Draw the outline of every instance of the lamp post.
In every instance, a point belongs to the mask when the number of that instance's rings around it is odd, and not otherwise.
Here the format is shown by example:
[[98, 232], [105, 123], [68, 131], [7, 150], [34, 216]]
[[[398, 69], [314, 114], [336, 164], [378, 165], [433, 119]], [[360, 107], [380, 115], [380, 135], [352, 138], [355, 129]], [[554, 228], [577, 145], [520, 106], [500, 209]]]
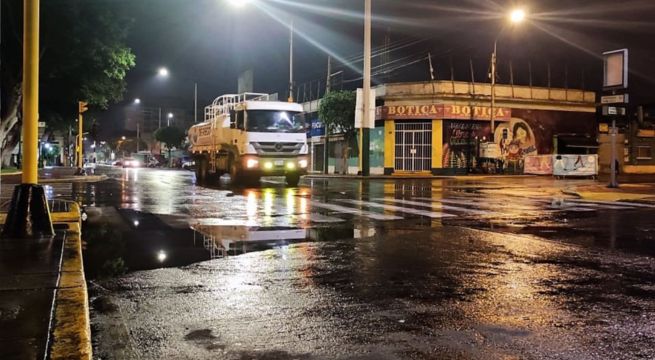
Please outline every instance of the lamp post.
[[371, 4], [371, 0], [365, 0], [365, 15], [364, 20], [365, 24], [364, 29], [364, 54], [363, 77], [363, 118], [361, 131], [362, 137], [362, 145], [360, 149], [361, 155], [361, 161], [362, 167], [361, 172], [362, 176], [370, 176], [370, 166], [369, 162], [370, 156], [370, 131], [369, 127], [371, 104], [370, 105], [371, 95], [371, 21], [372, 13]]
[[[293, 19], [290, 19], [288, 26], [290, 31], [289, 36], [289, 92], [288, 101], [293, 103], [294, 99], [293, 95], [294, 87], [294, 79], [293, 75], [294, 59], [293, 55], [294, 43], [294, 24]], [[253, 0], [228, 0], [228, 3], [232, 6], [236, 8], [243, 8], [249, 3]]]
[[174, 118], [174, 114], [171, 112], [170, 111], [167, 115], [167, 127], [170, 127], [170, 123], [173, 118]]
[[[496, 96], [495, 92], [496, 78], [497, 56], [497, 45], [500, 34], [495, 38], [493, 48], [493, 52], [491, 56], [491, 71], [490, 75], [491, 81], [491, 112], [490, 116], [491, 130], [490, 139], [493, 143], [495, 132], [495, 100]], [[508, 17], [510, 24], [517, 25], [523, 22], [526, 17], [526, 13], [524, 9], [515, 9], [510, 12]]]
[[[198, 116], [197, 112], [198, 104], [198, 86], [197, 82], [194, 81], [194, 96], [193, 94], [194, 102], [194, 123], [198, 122]], [[168, 69], [165, 67], [160, 67], [157, 72], [157, 76], [164, 79], [169, 77], [170, 73]], [[159, 128], [161, 128], [161, 106], [159, 109]]]

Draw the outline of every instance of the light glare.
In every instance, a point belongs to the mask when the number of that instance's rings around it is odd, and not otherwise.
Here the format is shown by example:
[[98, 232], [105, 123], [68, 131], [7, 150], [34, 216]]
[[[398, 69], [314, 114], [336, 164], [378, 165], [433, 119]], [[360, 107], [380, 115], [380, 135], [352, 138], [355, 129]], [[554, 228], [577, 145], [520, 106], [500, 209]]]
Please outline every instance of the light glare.
[[515, 24], [516, 24], [520, 23], [524, 21], [526, 16], [525, 10], [521, 9], [514, 9], [510, 14], [510, 21]]

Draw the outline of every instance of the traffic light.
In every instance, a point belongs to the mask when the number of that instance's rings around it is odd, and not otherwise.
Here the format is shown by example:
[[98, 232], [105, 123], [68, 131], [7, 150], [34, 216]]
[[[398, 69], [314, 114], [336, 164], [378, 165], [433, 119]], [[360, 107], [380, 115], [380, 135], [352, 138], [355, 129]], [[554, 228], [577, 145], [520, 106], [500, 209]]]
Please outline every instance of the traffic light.
[[81, 114], [87, 111], [88, 109], [88, 104], [87, 102], [79, 101], [78, 104], [78, 112]]

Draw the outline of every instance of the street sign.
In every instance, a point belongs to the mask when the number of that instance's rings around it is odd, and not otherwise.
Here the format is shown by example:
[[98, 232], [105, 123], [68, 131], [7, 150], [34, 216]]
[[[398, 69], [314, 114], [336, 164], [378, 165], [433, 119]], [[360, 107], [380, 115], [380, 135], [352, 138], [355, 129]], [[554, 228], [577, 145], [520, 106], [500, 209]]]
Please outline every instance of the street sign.
[[602, 109], [602, 115], [607, 116], [625, 116], [626, 114], [626, 108], [622, 107], [610, 106], [603, 106]]
[[601, 104], [618, 104], [629, 103], [629, 95], [627, 94], [622, 94], [618, 95], [606, 95], [601, 97]]
[[628, 85], [628, 49], [621, 49], [619, 50], [609, 51], [603, 53], [604, 67], [603, 89], [606, 90], [627, 89]]

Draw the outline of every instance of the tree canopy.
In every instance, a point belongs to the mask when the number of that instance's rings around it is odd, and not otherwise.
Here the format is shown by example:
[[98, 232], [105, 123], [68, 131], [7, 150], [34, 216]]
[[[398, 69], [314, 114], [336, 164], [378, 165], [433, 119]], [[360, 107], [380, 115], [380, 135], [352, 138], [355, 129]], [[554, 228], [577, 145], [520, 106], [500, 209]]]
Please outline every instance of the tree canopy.
[[170, 150], [174, 147], [179, 147], [183, 142], [186, 136], [184, 132], [180, 129], [176, 127], [169, 126], [158, 129], [154, 134], [155, 139], [160, 142], [164, 144], [166, 148]]
[[[102, 110], [110, 104], [121, 100], [126, 87], [125, 76], [130, 69], [135, 66], [135, 56], [126, 44], [127, 36], [133, 20], [127, 15], [127, 9], [106, 1], [58, 0], [41, 2], [40, 43], [40, 121], [45, 121], [50, 129], [66, 129], [75, 119], [78, 100], [84, 100]], [[22, 22], [23, 0], [2, 0], [2, 74], [2, 130], [0, 140], [4, 149], [16, 144], [20, 115], [22, 68]]]
[[355, 126], [354, 121], [355, 117], [356, 95], [353, 91], [335, 91], [327, 94], [321, 101], [319, 109], [319, 117], [325, 126], [327, 134], [333, 134], [337, 133], [342, 134], [347, 138], [351, 137], [355, 132]]

